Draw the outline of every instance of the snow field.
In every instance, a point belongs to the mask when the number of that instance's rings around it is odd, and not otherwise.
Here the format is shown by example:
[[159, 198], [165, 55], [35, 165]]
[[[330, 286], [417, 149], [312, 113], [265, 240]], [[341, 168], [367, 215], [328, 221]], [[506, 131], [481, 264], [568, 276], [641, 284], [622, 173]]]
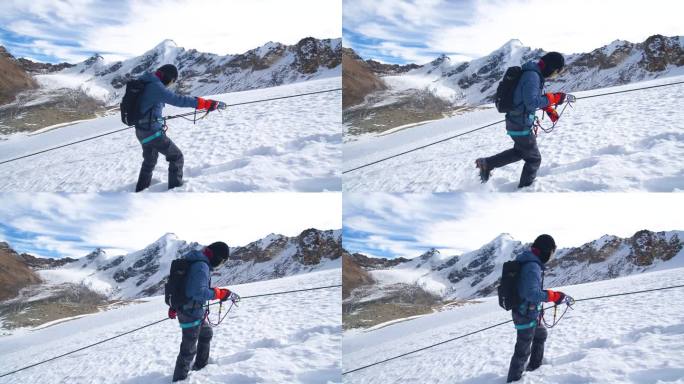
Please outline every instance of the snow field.
[[[684, 172], [680, 160], [684, 155], [684, 134], [681, 121], [683, 114], [677, 106], [684, 95], [684, 84], [580, 100], [565, 111], [555, 130], [551, 134], [539, 133], [538, 143], [542, 156], [542, 162], [537, 181], [528, 191], [634, 191], [667, 192], [684, 190]], [[522, 161], [495, 170], [487, 184], [481, 186], [474, 164], [475, 158], [491, 156], [512, 147], [513, 141], [505, 134], [505, 125], [503, 123], [361, 169], [344, 174], [344, 189], [350, 191], [426, 192], [463, 191], [516, 191], [523, 165]], [[423, 145], [503, 119], [503, 115], [492, 109], [477, 111], [400, 131], [387, 136], [363, 137], [344, 145], [344, 171], [407, 150]], [[579, 97], [682, 81], [684, 75], [620, 86], [573, 93]], [[544, 125], [549, 127], [550, 123], [546, 118]]]
[[[225, 321], [214, 330], [209, 365], [203, 370], [190, 373], [187, 383], [277, 383], [341, 383], [340, 356], [341, 326], [341, 296], [338, 288], [246, 299], [232, 309]], [[176, 320], [169, 320], [120, 338], [33, 368], [0, 379], [0, 383], [170, 383], [181, 339], [181, 331]], [[145, 299], [142, 303], [83, 317], [37, 330], [25, 329], [0, 339], [0, 364], [3, 373], [55, 356], [164, 318], [167, 309], [162, 296]], [[340, 269], [229, 287], [244, 296], [331, 285], [340, 283]], [[212, 306], [211, 320], [216, 321], [218, 306]]]
[[[174, 190], [188, 192], [229, 191], [341, 191], [340, 166], [342, 134], [340, 119], [341, 91], [332, 92], [253, 104], [231, 107], [223, 111], [213, 112], [196, 124], [179, 118], [170, 120], [167, 134], [183, 152], [185, 161], [184, 173], [185, 185]], [[142, 157], [142, 149], [135, 136], [134, 129], [129, 130], [13, 162], [0, 165], [1, 191], [120, 192], [134, 192]], [[15, 134], [0, 142], [0, 161], [17, 157], [118, 129], [124, 128], [117, 114], [80, 123], [32, 136]], [[341, 77], [336, 77], [269, 88], [206, 97], [218, 99], [228, 104], [340, 88]], [[160, 154], [150, 191], [166, 191], [168, 164]], [[193, 111], [189, 109], [167, 106], [164, 110], [165, 116]]]
[[[556, 327], [548, 330], [544, 364], [537, 371], [525, 373], [520, 383], [533, 384], [549, 383], [560, 384], [591, 383], [684, 383], [684, 317], [681, 304], [684, 299], [684, 288], [579, 302], [565, 316]], [[470, 384], [505, 383], [516, 334], [512, 324], [506, 324], [477, 334], [344, 376], [344, 383], [466, 383]], [[510, 319], [510, 314], [499, 307], [495, 297], [490, 297], [480, 304], [473, 304], [391, 325], [369, 332], [357, 331], [345, 332], [342, 344], [344, 372], [349, 370], [452, 338]], [[559, 288], [577, 299], [602, 295], [684, 284], [683, 268], [635, 275], [611, 280]]]

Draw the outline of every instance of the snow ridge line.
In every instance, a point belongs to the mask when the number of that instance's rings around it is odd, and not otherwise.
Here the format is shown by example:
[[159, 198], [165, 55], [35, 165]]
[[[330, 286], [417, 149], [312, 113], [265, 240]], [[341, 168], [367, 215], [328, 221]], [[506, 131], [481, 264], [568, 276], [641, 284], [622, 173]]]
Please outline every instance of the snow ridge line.
[[[72, 354], [112, 340], [135, 332], [170, 319], [167, 316], [166, 318], [150, 323], [134, 329], [91, 344], [42, 361], [0, 375], [0, 378], [14, 374], [19, 372]], [[333, 285], [293, 290], [262, 294], [241, 297], [241, 300], [246, 299], [278, 295], [301, 292], [318, 290], [342, 287], [342, 283], [337, 285]], [[212, 305], [218, 304], [221, 302], [217, 301], [203, 306], [207, 308]]]
[[[344, 375], [355, 372], [399, 358], [428, 349], [475, 334], [512, 322], [514, 320], [508, 320], [481, 329], [446, 340], [418, 349], [395, 356], [373, 363], [344, 372], [341, 374]], [[619, 296], [623, 296], [670, 289], [680, 288], [684, 287], [684, 283], [683, 285], [672, 286], [636, 291], [615, 294], [578, 299], [574, 302], [586, 301], [606, 298]], [[553, 307], [553, 306], [542, 308], [542, 312], [547, 309]]]
[[[505, 119], [482, 126], [463, 133], [458, 134], [444, 139], [415, 148], [384, 158], [347, 170], [343, 171], [342, 174], [348, 173], [394, 158], [438, 144], [458, 137], [463, 136], [500, 123], [505, 122]], [[675, 85], [684, 84], [684, 81], [677, 82], [632, 89], [585, 96], [575, 98], [578, 100], [590, 98], [610, 95], [630, 92]]]
[[[50, 148], [37, 152], [2, 161], [0, 163], [1, 165], [23, 159], [47, 152], [73, 145], [87, 141], [93, 140], [101, 137], [117, 133], [134, 128], [133, 126], [128, 126], [128, 127], [104, 133], [99, 135]], [[231, 107], [277, 100], [299, 97], [330, 92], [341, 91], [343, 88], [334, 88], [336, 89], [331, 89], [298, 94], [264, 99], [250, 101], [231, 104], [227, 104], [226, 107]], [[184, 114], [172, 116], [174, 118], [188, 116], [196, 113], [196, 111]], [[165, 120], [167, 118], [161, 118]]]

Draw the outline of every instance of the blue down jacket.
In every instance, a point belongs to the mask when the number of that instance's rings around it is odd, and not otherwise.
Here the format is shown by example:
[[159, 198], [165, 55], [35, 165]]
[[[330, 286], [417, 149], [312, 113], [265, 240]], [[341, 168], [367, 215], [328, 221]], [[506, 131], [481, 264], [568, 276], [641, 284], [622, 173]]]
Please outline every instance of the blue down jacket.
[[539, 257], [528, 250], [516, 256], [516, 261], [522, 263], [517, 287], [519, 295], [522, 301], [519, 308], [514, 308], [513, 312], [517, 312], [518, 316], [514, 316], [514, 320], [517, 326], [523, 323], [527, 324], [538, 319], [542, 302], [546, 302], [548, 297], [547, 293], [543, 288], [543, 275], [544, 267]]
[[152, 132], [160, 130], [164, 127], [161, 118], [165, 104], [181, 107], [197, 108], [197, 98], [188, 96], [179, 95], [166, 88], [159, 78], [152, 73], [147, 73], [138, 78], [146, 83], [144, 91], [140, 96], [140, 108], [141, 118], [138, 124], [135, 125], [136, 129], [149, 130]]
[[185, 292], [187, 296], [191, 301], [182, 307], [181, 311], [188, 316], [198, 319], [203, 318], [205, 309], [201, 307], [209, 300], [214, 299], [215, 295], [214, 290], [210, 288], [211, 283], [210, 274], [211, 269], [209, 265], [209, 261], [202, 251], [194, 250], [184, 256], [185, 259], [191, 261], [198, 261], [191, 264], [186, 282]]
[[534, 60], [522, 65], [523, 72], [513, 94], [513, 102], [516, 107], [514, 110], [506, 114], [506, 119], [516, 125], [520, 126], [522, 130], [529, 131], [534, 121], [534, 114], [537, 109], [547, 107], [549, 102], [543, 91], [544, 81], [538, 64]]

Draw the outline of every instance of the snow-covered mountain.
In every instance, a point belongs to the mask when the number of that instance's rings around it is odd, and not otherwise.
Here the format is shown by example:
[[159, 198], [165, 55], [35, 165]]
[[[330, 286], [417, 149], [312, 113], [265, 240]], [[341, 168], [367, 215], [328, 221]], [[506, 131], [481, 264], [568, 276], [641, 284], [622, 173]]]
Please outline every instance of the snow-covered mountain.
[[[639, 44], [618, 40], [587, 53], [566, 55], [567, 71], [556, 79], [547, 82], [547, 88], [552, 91], [559, 90], [574, 92], [611, 86], [664, 77], [684, 74], [684, 36], [667, 37], [660, 35], [654, 35]], [[408, 72], [400, 71], [398, 75], [382, 76], [387, 74], [381, 66], [377, 73], [392, 90], [405, 90], [410, 89], [427, 90], [440, 97], [458, 105], [476, 105], [492, 102], [497, 86], [507, 68], [540, 58], [546, 51], [525, 46], [518, 39], [513, 39], [486, 56], [467, 62], [455, 62], [443, 55], [432, 61]]]
[[[578, 247], [558, 249], [554, 258], [546, 265], [545, 286], [551, 287], [573, 284], [580, 284], [635, 274], [648, 271], [680, 267], [684, 267], [684, 231], [652, 232], [645, 229], [636, 233], [631, 238], [621, 238], [607, 235]], [[377, 284], [375, 292], [365, 290], [364, 295], [374, 294], [388, 286], [399, 284], [417, 285], [425, 290], [441, 297], [446, 300], [480, 298], [494, 294], [499, 283], [503, 263], [514, 258], [530, 246], [514, 239], [509, 234], [502, 234], [477, 250], [456, 256], [445, 256], [433, 249], [420, 256], [387, 269], [371, 270], [370, 274]]]
[[340, 75], [341, 53], [341, 39], [327, 39], [321, 40], [309, 37], [301, 40], [296, 45], [287, 45], [271, 42], [242, 54], [222, 56], [179, 47], [171, 40], [165, 40], [152, 49], [140, 56], [113, 63], [105, 63], [104, 59], [97, 54], [74, 66], [57, 72], [35, 76], [42, 86], [49, 89], [69, 88], [81, 90], [88, 95], [109, 105], [116, 105], [123, 96], [127, 81], [168, 63], [176, 65], [179, 70], [177, 91], [182, 94], [205, 95], [269, 87], [303, 81]]
[[[152, 296], [162, 294], [172, 261], [193, 249], [199, 249], [203, 246], [195, 242], [187, 242], [178, 238], [175, 234], [167, 233], [158, 240], [141, 250], [125, 255], [108, 255], [101, 249], [97, 249], [86, 256], [64, 266], [57, 268], [38, 271], [41, 277], [49, 283], [83, 283], [93, 290], [106, 294], [109, 298], [126, 299]], [[314, 271], [341, 267], [341, 231], [308, 229], [295, 237], [272, 234], [265, 238], [241, 247], [231, 248], [231, 255], [229, 260], [212, 272], [212, 284], [219, 286], [226, 286], [276, 278]]]

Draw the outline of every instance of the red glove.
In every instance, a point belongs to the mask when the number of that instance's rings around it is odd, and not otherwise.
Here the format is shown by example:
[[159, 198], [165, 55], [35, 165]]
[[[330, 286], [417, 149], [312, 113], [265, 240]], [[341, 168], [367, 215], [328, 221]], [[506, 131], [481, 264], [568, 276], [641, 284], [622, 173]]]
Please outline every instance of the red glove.
[[546, 96], [549, 102], [549, 105], [556, 105], [561, 104], [565, 101], [566, 95], [565, 93], [547, 93]]
[[213, 111], [217, 109], [219, 105], [219, 102], [214, 100], [206, 99], [205, 99], [198, 97], [197, 100], [197, 109], [204, 110]]
[[169, 308], [168, 313], [168, 317], [171, 319], [175, 319], [177, 314], [176, 310]]
[[215, 287], [213, 289], [215, 293], [215, 295], [214, 299], [223, 301], [227, 300], [231, 293], [230, 290], [222, 288]]
[[561, 304], [566, 295], [562, 292], [558, 291], [547, 290], [547, 301], [549, 302], [553, 302], [558, 305], [559, 304]]
[[559, 119], [559, 115], [558, 113], [553, 107], [549, 106], [542, 109], [547, 113], [547, 115], [554, 124]]

